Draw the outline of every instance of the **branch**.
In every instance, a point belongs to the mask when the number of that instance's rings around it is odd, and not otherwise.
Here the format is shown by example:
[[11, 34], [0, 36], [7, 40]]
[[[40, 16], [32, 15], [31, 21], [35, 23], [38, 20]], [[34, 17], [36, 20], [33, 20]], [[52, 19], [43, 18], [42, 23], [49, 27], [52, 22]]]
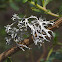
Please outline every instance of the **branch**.
[[62, 24], [62, 17], [58, 19], [53, 26], [48, 28], [50, 30], [55, 30], [61, 26]]
[[[21, 50], [16, 46], [15, 46], [6, 51], [0, 54], [0, 62], [1, 62], [7, 58], [7, 57], [12, 55], [17, 52]], [[62, 17], [58, 19], [53, 26], [48, 28], [48, 29], [52, 30], [56, 28], [59, 28], [57, 27], [62, 25]], [[33, 43], [33, 36], [31, 36], [28, 38], [23, 40], [21, 44], [27, 45], [28, 46]]]
[[47, 60], [48, 60], [52, 52], [53, 52], [53, 48], [51, 48], [46, 59]]
[[[7, 58], [7, 57], [12, 55], [17, 52], [21, 50], [19, 47], [15, 46], [6, 51], [1, 54], [0, 55], [0, 62], [1, 62]], [[33, 36], [31, 36], [28, 38], [23, 40], [22, 43], [19, 44], [24, 44], [28, 46], [33, 43]]]
[[39, 61], [44, 58], [44, 60], [47, 53], [47, 51], [45, 45], [46, 44], [42, 44], [43, 50], [43, 52], [39, 59], [38, 58], [37, 62], [41, 62]]
[[61, 17], [59, 15], [55, 14], [50, 11], [49, 12], [46, 8], [34, 3], [33, 1], [29, 2], [33, 5], [34, 5], [38, 8], [44, 11], [48, 14], [55, 17]]

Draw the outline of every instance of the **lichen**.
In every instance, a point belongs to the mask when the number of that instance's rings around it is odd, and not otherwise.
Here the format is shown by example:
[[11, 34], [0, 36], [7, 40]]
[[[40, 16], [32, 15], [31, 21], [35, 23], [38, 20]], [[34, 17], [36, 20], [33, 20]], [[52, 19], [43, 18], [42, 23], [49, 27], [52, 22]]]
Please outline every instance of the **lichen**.
[[[40, 18], [35, 17], [37, 16], [31, 16], [27, 18], [23, 17], [25, 18], [21, 18], [16, 14], [14, 14], [12, 18], [12, 19], [14, 22], [12, 24], [5, 26], [6, 30], [4, 31], [6, 31], [9, 36], [10, 34], [10, 38], [7, 38], [6, 36], [6, 42], [7, 40], [6, 44], [9, 44], [11, 40], [12, 39], [18, 46], [20, 48], [24, 51], [26, 51], [20, 46], [26, 47], [24, 48], [28, 48], [31, 49], [25, 45], [20, 44], [17, 42], [21, 42], [22, 39], [23, 41], [22, 37], [23, 39], [23, 34], [25, 34], [21, 32], [25, 31], [28, 31], [28, 27], [29, 29], [30, 27], [31, 33], [33, 36], [33, 40], [35, 44], [36, 45], [40, 44], [41, 47], [42, 43], [44, 43], [44, 41], [50, 41], [51, 37], [55, 35], [54, 34], [53, 31], [52, 31], [48, 29], [47, 29], [50, 24], [51, 26], [55, 23], [53, 22], [52, 22], [45, 20], [40, 17]], [[13, 26], [16, 22], [17, 23], [17, 27], [13, 27]], [[31, 23], [28, 22], [31, 21]], [[31, 20], [28, 19], [33, 19]], [[52, 34], [52, 35], [51, 36], [51, 34]]]

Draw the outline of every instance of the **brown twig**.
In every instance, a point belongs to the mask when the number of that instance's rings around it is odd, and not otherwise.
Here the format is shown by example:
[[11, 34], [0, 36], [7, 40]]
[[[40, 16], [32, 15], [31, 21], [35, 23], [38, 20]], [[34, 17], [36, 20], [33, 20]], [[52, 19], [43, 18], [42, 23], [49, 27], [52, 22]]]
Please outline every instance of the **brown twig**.
[[28, 52], [30, 52], [31, 59], [32, 61], [30, 62], [36, 62], [34, 60], [34, 56], [32, 50]]
[[55, 29], [60, 27], [62, 24], [62, 17], [58, 19], [53, 26], [48, 28], [48, 29], [52, 30], [56, 30]]
[[[20, 50], [19, 47], [15, 46], [6, 51], [0, 54], [0, 62], [4, 62], [2, 61], [4, 60], [9, 56], [10, 56]], [[33, 43], [33, 37], [31, 36], [28, 38], [23, 40], [22, 43], [19, 44], [24, 44], [28, 46]]]
[[43, 53], [42, 54], [38, 60], [37, 62], [41, 62], [40, 61], [43, 57], [44, 59], [47, 53], [47, 52], [44, 42], [42, 45], [43, 49]]
[[[0, 62], [4, 62], [2, 61], [5, 60], [7, 57], [12, 55], [20, 50], [17, 46], [15, 46], [6, 51], [0, 54]], [[33, 36], [30, 36], [29, 38], [22, 40], [24, 41], [20, 44], [24, 44], [28, 46], [33, 43]], [[62, 24], [62, 17], [60, 18], [55, 22], [54, 26], [47, 28], [51, 30], [52, 30], [56, 28]]]

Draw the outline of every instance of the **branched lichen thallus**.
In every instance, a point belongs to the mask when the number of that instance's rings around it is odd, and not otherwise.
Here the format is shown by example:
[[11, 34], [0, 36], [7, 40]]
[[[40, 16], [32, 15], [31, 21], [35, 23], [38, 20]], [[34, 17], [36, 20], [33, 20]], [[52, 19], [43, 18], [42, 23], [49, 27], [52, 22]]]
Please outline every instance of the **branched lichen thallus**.
[[[33, 40], [35, 45], [38, 45], [39, 44], [41, 47], [42, 43], [44, 43], [44, 41], [50, 41], [51, 37], [54, 36], [54, 34], [53, 31], [51, 31], [51, 30], [47, 29], [50, 24], [52, 26], [54, 24], [54, 22], [52, 22], [42, 19], [41, 17], [39, 19], [36, 16], [30, 16], [31, 17], [25, 18], [25, 17], [21, 18], [16, 14], [13, 15], [12, 19], [14, 22], [12, 24], [5, 26], [6, 30], [5, 30], [9, 36], [10, 35], [10, 37], [7, 37], [5, 38], [6, 39], [6, 44], [10, 44], [11, 41], [14, 41], [16, 43], [17, 46], [23, 50], [23, 51], [26, 51], [21, 46], [25, 47], [26, 48], [31, 49], [25, 45], [21, 44], [18, 43], [21, 42], [24, 38], [23, 36], [24, 34], [28, 34], [29, 35], [27, 30], [28, 30], [28, 27], [30, 30], [33, 37]], [[17, 25], [15, 27], [13, 26], [15, 24]], [[25, 31], [23, 32], [23, 31]], [[52, 33], [50, 34], [50, 33]], [[51, 35], [52, 34], [52, 35]], [[49, 39], [48, 39], [49, 38]]]

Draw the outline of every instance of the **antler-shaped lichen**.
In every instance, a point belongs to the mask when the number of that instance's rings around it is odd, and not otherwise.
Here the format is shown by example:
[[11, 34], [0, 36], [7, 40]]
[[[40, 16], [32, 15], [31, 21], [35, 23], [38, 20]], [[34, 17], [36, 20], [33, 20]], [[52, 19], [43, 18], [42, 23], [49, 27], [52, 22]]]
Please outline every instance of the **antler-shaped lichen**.
[[[8, 25], [4, 27], [6, 28], [6, 31], [10, 35], [10, 40], [8, 38], [6, 38], [7, 43], [9, 43], [11, 39], [16, 42], [17, 45], [24, 51], [24, 49], [21, 46], [25, 47], [25, 48], [29, 48], [30, 49], [29, 47], [27, 47], [26, 45], [19, 44], [19, 42], [21, 42], [21, 40], [24, 40], [22, 39], [23, 38], [24, 32], [23, 31], [27, 31], [29, 27], [30, 28], [32, 36], [33, 35], [33, 41], [34, 41], [35, 45], [38, 45], [38, 43], [40, 43], [40, 45], [42, 45], [41, 43], [43, 43], [46, 40], [46, 41], [49, 41], [48, 38], [51, 39], [52, 35], [54, 35], [54, 33], [52, 31], [47, 29], [48, 25], [53, 25], [55, 23], [48, 21], [42, 19], [41, 17], [39, 19], [36, 16], [31, 16], [27, 18], [21, 18], [17, 16], [17, 14], [15, 14], [13, 15], [12, 20], [14, 20], [14, 23], [11, 24], [11, 25]], [[13, 26], [15, 23], [17, 24], [17, 28], [12, 26]], [[33, 20], [31, 20], [31, 23], [29, 23], [29, 19], [33, 19]], [[51, 32], [49, 33], [49, 32]], [[27, 34], [25, 33], [25, 34]], [[52, 33], [50, 34], [50, 33]], [[53, 34], [51, 35], [51, 34]], [[22, 32], [23, 32], [23, 33]], [[48, 37], [48, 38], [47, 38]]]

